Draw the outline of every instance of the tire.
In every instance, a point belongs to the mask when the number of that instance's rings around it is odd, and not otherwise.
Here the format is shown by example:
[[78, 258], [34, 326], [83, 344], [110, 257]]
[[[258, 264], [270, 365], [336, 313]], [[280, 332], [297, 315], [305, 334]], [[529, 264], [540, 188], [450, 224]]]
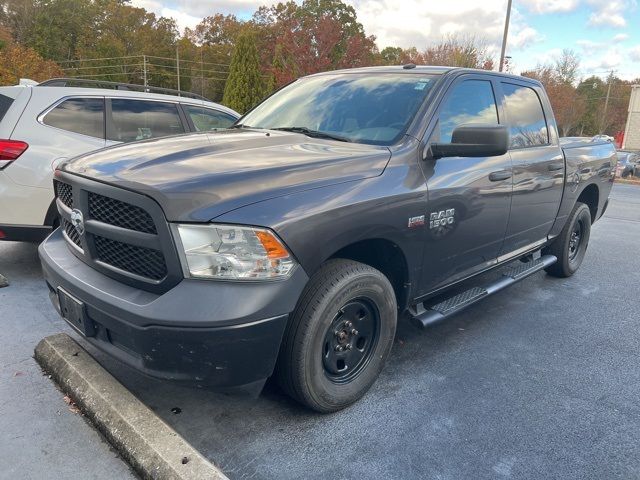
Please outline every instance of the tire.
[[327, 262], [313, 275], [305, 289], [292, 316], [284, 337], [276, 369], [276, 378], [283, 390], [296, 400], [310, 408], [322, 413], [338, 411], [357, 401], [365, 394], [378, 377], [389, 355], [395, 335], [397, 319], [397, 309], [394, 289], [385, 275], [370, 266], [350, 260], [335, 259]]
[[562, 278], [570, 277], [578, 270], [584, 258], [590, 237], [591, 223], [591, 214], [587, 205], [578, 201], [572, 211], [566, 224], [558, 237], [554, 240], [552, 244], [546, 247], [542, 251], [543, 254], [550, 254], [557, 257], [558, 261], [545, 269], [549, 275]]

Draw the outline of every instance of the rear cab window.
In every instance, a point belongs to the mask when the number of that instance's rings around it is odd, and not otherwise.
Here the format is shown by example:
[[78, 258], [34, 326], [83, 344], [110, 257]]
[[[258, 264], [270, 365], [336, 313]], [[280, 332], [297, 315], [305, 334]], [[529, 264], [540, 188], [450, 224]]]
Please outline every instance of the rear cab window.
[[104, 98], [100, 97], [89, 97], [87, 98], [72, 98], [64, 100], [44, 115], [42, 122], [43, 124], [67, 131], [102, 139], [104, 139]]
[[114, 141], [127, 142], [173, 135], [184, 133], [185, 128], [179, 113], [177, 104], [168, 102], [115, 98], [111, 98], [111, 121], [107, 133], [107, 138]]
[[498, 124], [498, 114], [494, 92], [491, 82], [487, 80], [466, 80], [454, 86], [448, 94], [440, 111], [438, 124], [439, 128], [439, 136], [438, 141], [445, 143], [451, 143], [453, 131], [456, 127], [466, 124]]
[[213, 109], [195, 105], [182, 104], [182, 106], [189, 117], [196, 131], [209, 131], [228, 128], [235, 123], [236, 119], [235, 117], [224, 112]]
[[503, 102], [510, 131], [511, 143], [511, 149], [524, 148], [549, 145], [549, 132], [540, 98], [533, 88], [510, 83], [502, 82], [502, 87], [504, 95]]

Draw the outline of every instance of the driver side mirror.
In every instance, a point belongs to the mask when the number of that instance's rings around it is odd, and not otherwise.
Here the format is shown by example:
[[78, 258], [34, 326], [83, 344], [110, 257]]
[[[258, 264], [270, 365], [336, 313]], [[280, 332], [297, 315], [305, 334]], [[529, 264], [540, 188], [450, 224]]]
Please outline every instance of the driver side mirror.
[[456, 127], [453, 132], [451, 143], [431, 143], [429, 148], [431, 158], [436, 159], [444, 157], [486, 157], [503, 155], [508, 151], [509, 145], [509, 129], [504, 125], [492, 124], [488, 125], [482, 124], [467, 124]]

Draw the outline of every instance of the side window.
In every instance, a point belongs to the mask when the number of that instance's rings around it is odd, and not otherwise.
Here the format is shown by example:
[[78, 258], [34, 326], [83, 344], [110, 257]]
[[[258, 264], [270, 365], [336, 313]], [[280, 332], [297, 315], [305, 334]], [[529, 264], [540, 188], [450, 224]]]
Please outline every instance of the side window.
[[180, 118], [176, 104], [152, 101], [112, 98], [111, 102], [112, 112], [112, 127], [108, 135], [110, 140], [125, 142], [166, 136], [184, 133], [184, 127]]
[[0, 121], [2, 120], [14, 101], [14, 99], [8, 96], [0, 94]]
[[233, 116], [223, 112], [208, 108], [192, 105], [182, 104], [191, 119], [197, 131], [207, 131], [227, 128], [237, 121]]
[[89, 136], [104, 139], [104, 98], [72, 98], [62, 102], [45, 115], [43, 119], [44, 124], [64, 130]]
[[510, 131], [511, 143], [511, 148], [521, 148], [545, 145], [549, 143], [549, 134], [544, 114], [540, 100], [536, 92], [531, 88], [508, 83], [502, 83], [502, 87], [505, 95], [504, 102], [505, 109]]
[[447, 143], [451, 142], [453, 130], [458, 126], [471, 123], [499, 124], [495, 98], [491, 82], [486, 80], [467, 80], [455, 86], [446, 98], [439, 114], [440, 142]]

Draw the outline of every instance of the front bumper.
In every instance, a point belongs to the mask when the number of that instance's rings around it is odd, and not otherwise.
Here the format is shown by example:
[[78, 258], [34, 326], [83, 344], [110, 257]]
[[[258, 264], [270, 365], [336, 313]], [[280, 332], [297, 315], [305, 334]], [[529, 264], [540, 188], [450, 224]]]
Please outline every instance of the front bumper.
[[51, 300], [60, 314], [57, 293], [59, 287], [84, 303], [87, 317], [95, 326], [95, 335], [87, 338], [90, 343], [139, 371], [158, 378], [217, 387], [231, 387], [253, 383], [266, 379], [272, 374], [289, 314], [293, 309], [308, 279], [302, 268], [297, 267], [289, 278], [281, 281], [253, 282], [227, 282], [185, 279], [168, 291], [160, 295], [125, 285], [91, 268], [71, 254], [59, 228], [40, 245], [39, 250], [44, 276], [50, 291]]

